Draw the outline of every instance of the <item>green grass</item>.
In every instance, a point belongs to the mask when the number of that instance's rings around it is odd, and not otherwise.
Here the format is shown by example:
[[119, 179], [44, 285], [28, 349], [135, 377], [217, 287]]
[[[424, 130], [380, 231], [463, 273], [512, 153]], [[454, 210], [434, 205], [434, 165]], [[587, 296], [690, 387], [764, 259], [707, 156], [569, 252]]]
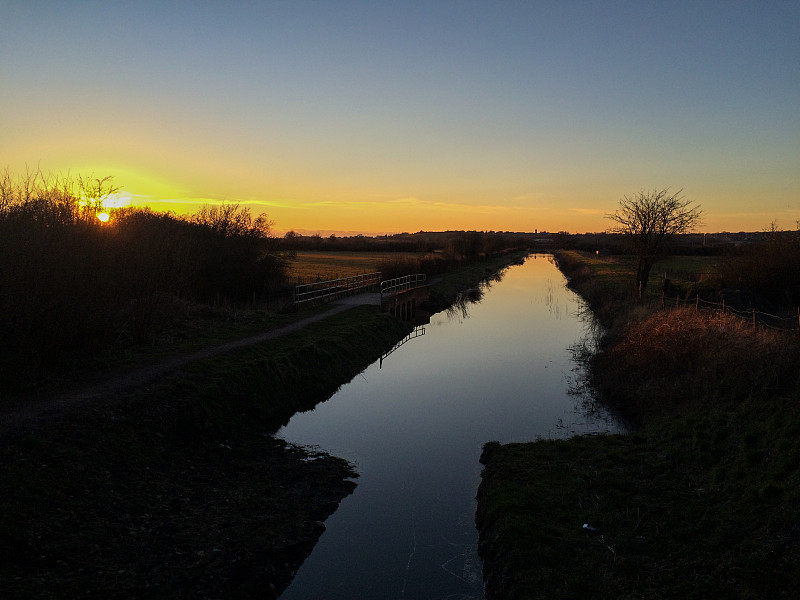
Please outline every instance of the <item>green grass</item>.
[[193, 419], [192, 423], [179, 425], [191, 431], [235, 427], [245, 414], [248, 422], [263, 422], [274, 430], [296, 412], [309, 409], [332, 394], [340, 385], [356, 375], [406, 334], [409, 326], [372, 306], [353, 308], [313, 324], [287, 336], [192, 365], [183, 370], [176, 379], [162, 386], [157, 395], [167, 398], [187, 398], [192, 408], [186, 411], [186, 419]]
[[[636, 423], [634, 434], [486, 447], [477, 518], [489, 598], [790, 598], [800, 577], [800, 449], [800, 346], [795, 334], [753, 329], [740, 321], [687, 310], [672, 310], [626, 318], [624, 306], [615, 306], [617, 330], [592, 364], [593, 379], [604, 401]], [[602, 293], [616, 294], [619, 272], [612, 262], [590, 256], [584, 265], [573, 255], [578, 291], [589, 289], [603, 307]]]
[[[504, 582], [494, 598], [780, 598], [789, 593], [800, 576], [800, 529], [796, 509], [800, 500], [800, 450], [791, 441], [796, 432], [798, 397], [775, 401], [766, 420], [763, 407], [756, 406], [685, 412], [679, 417], [628, 436], [589, 437], [487, 448], [487, 466], [479, 495], [478, 525], [483, 531], [482, 553], [487, 562], [486, 574]], [[787, 420], [782, 424], [772, 423], [780, 415]], [[583, 529], [584, 522], [595, 530]]]

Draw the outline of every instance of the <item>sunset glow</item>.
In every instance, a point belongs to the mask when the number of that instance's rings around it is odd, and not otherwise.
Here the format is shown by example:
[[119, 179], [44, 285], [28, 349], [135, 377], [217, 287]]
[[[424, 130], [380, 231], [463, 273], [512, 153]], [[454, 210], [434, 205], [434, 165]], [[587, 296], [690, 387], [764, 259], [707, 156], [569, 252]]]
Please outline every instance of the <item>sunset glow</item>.
[[673, 187], [704, 207], [706, 231], [762, 230], [775, 220], [780, 228], [793, 228], [800, 215], [800, 7], [797, 2], [737, 3], [725, 2], [572, 3], [544, 2], [494, 4], [405, 2], [182, 3], [93, 4], [12, 2], [5, 6], [0, 34], [0, 167], [113, 177], [121, 192], [107, 207], [134, 205], [189, 214], [207, 202], [237, 202], [271, 218], [277, 231], [380, 233], [442, 229], [602, 231], [621, 196], [643, 189]]

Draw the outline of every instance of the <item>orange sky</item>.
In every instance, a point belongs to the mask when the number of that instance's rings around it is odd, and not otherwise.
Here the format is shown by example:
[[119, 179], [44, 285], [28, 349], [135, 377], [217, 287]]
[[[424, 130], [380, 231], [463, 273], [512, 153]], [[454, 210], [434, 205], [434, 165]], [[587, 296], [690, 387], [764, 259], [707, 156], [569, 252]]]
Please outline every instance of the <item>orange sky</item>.
[[43, 171], [113, 177], [131, 203], [190, 213], [206, 202], [234, 201], [269, 215], [277, 230], [338, 231], [373, 233], [447, 229], [604, 231], [621, 196], [643, 189], [671, 187], [700, 204], [706, 213], [704, 231], [762, 230], [775, 220], [780, 228], [793, 228], [800, 217], [800, 8], [796, 2], [738, 3], [651, 2], [630, 5], [542, 3], [495, 5], [448, 3], [331, 3], [247, 4], [142, 3], [105, 6], [13, 3], [5, 7], [0, 35], [0, 165], [18, 173], [38, 165]]

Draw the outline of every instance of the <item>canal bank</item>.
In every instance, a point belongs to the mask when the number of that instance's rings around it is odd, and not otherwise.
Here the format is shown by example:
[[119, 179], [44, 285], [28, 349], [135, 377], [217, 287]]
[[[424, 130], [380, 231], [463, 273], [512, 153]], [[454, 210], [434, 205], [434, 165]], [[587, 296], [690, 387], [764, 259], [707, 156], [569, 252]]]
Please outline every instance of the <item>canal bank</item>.
[[[724, 316], [703, 315], [683, 309], [628, 317], [622, 313], [604, 315], [618, 328], [589, 362], [591, 379], [607, 402], [630, 414], [638, 424], [632, 434], [519, 444], [486, 444], [481, 458], [484, 468], [479, 492], [477, 517], [487, 596], [491, 600], [518, 598], [786, 598], [794, 596], [800, 575], [800, 540], [797, 508], [800, 504], [800, 454], [796, 442], [800, 424], [800, 352], [796, 336], [757, 330]], [[573, 254], [566, 269], [578, 291], [592, 298], [593, 306], [612, 306], [601, 274], [615, 271]]]
[[[266, 435], [295, 413], [323, 400], [409, 332], [405, 324], [368, 308], [353, 308], [286, 336], [188, 364], [143, 383], [137, 380], [67, 411], [53, 404], [30, 420], [4, 424], [0, 447], [0, 534], [5, 543], [0, 551], [0, 584], [5, 598], [81, 597], [130, 598], [274, 597], [281, 593], [324, 529], [323, 522], [358, 482], [352, 464], [324, 453], [300, 449]], [[484, 277], [487, 269], [502, 269], [507, 258], [474, 267], [471, 282]]]

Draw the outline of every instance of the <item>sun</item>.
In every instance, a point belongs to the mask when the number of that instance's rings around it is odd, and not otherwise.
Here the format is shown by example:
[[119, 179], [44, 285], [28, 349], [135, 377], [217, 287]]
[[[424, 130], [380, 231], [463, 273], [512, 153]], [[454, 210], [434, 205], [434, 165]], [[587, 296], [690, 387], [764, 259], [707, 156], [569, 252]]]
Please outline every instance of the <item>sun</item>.
[[110, 215], [106, 212], [101, 212], [97, 214], [97, 218], [101, 221], [104, 222], [108, 222], [110, 218]]

